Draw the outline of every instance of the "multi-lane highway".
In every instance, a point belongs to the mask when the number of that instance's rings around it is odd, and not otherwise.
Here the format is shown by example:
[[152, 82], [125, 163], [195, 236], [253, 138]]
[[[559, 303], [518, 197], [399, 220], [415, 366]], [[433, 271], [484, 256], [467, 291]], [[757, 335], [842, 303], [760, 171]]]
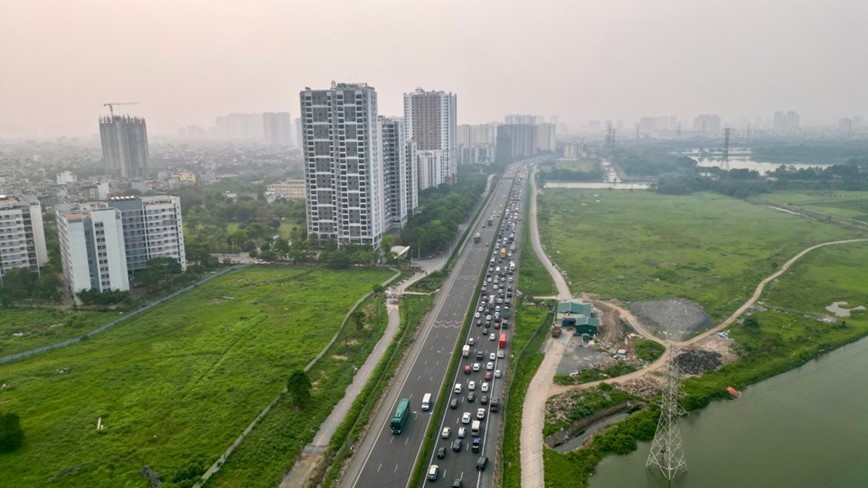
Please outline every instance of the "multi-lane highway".
[[[480, 234], [480, 242], [474, 244], [473, 231], [460, 252], [458, 260], [435, 300], [434, 307], [423, 323], [416, 342], [410, 351], [382, 405], [372, 421], [370, 431], [354, 448], [355, 454], [340, 486], [364, 488], [399, 487], [407, 486], [415, 463], [420, 454], [425, 434], [432, 419], [430, 412], [423, 412], [420, 406], [425, 393], [432, 393], [434, 403], [448, 374], [447, 370], [465, 317], [478, 295], [478, 281], [482, 268], [489, 263], [489, 248], [496, 235], [496, 226], [482, 226], [477, 222], [476, 227]], [[512, 166], [498, 183], [488, 204], [481, 214], [483, 223], [492, 214], [500, 214], [508, 202], [513, 181], [512, 177], [517, 166]], [[398, 435], [391, 434], [389, 424], [400, 398], [409, 398], [412, 413], [402, 433]]]
[[[473, 303], [473, 323], [464, 340], [468, 356], [463, 355], [457, 369], [449, 374], [451, 397], [437, 428], [437, 442], [426, 467], [426, 479], [423, 486], [438, 486], [490, 487], [494, 485], [495, 462], [506, 394], [505, 386], [509, 373], [509, 353], [511, 349], [511, 336], [514, 329], [514, 303], [518, 272], [521, 232], [520, 218], [523, 207], [524, 171], [518, 171], [515, 175], [513, 189], [505, 208], [494, 249], [488, 260], [482, 284], [477, 288]], [[490, 215], [497, 226], [501, 214]]]

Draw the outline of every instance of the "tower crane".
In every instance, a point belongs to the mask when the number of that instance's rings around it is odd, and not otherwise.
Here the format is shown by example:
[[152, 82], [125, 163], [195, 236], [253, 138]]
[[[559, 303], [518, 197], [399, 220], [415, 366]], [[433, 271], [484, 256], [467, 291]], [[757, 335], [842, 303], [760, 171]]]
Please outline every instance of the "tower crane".
[[134, 105], [139, 103], [137, 102], [111, 102], [109, 103], [104, 103], [103, 106], [108, 106], [110, 111], [110, 115], [113, 120], [113, 106], [120, 105]]

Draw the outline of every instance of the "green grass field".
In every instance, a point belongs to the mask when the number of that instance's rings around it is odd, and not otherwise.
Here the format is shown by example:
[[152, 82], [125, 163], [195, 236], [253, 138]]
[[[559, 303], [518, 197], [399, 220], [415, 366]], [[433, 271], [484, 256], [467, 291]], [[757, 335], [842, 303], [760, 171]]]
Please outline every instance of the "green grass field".
[[549, 255], [567, 274], [573, 291], [596, 293], [602, 297], [629, 301], [681, 297], [696, 301], [717, 321], [733, 311], [750, 296], [758, 282], [802, 249], [816, 243], [853, 237], [855, 233], [834, 226], [783, 213], [718, 194], [700, 193], [684, 196], [668, 196], [649, 192], [574, 190], [546, 190], [540, 201], [540, 232]]
[[[520, 255], [518, 285], [518, 290], [527, 295], [534, 296], [552, 296], [557, 295], [557, 290], [554, 282], [546, 269], [535, 253], [530, 238], [530, 218], [524, 218], [522, 221], [522, 229], [521, 240], [522, 246]], [[530, 197], [527, 198], [522, 214], [528, 217], [530, 210]], [[531, 191], [528, 187], [526, 191]]]
[[[63, 486], [136, 486], [145, 484], [138, 471], [146, 464], [162, 474], [165, 487], [188, 465], [210, 463], [232, 442], [257, 413], [281, 391], [291, 370], [304, 367], [328, 342], [348, 310], [359, 297], [393, 274], [387, 270], [334, 271], [321, 269], [255, 268], [235, 272], [217, 279], [86, 342], [17, 363], [0, 366], [0, 381], [12, 387], [0, 392], [0, 410], [15, 412], [21, 417], [26, 441], [20, 450], [0, 457], [0, 486], [31, 486], [43, 483], [62, 469], [77, 468], [57, 481]], [[99, 434], [94, 427], [101, 416], [106, 428]]]
[[5, 356], [78, 337], [104, 324], [121, 317], [118, 312], [74, 311], [67, 311], [37, 308], [15, 308], [13, 309], [0, 309], [0, 356]]
[[845, 218], [868, 223], [868, 192], [848, 191], [816, 190], [818, 191], [803, 191], [797, 192], [793, 191], [775, 192], [761, 195], [760, 199], [767, 202], [795, 206], [834, 217]]

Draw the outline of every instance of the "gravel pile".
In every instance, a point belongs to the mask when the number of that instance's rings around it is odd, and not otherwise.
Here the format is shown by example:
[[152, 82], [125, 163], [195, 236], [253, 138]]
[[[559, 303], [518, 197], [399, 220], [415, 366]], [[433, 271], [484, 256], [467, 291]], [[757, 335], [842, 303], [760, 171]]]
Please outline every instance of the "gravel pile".
[[693, 348], [686, 350], [675, 357], [675, 363], [683, 374], [697, 375], [714, 370], [721, 366], [721, 354], [716, 352]]
[[658, 336], [662, 338], [680, 341], [713, 327], [714, 323], [701, 307], [687, 299], [665, 299], [661, 300], [635, 302], [629, 307], [642, 323], [654, 329]]

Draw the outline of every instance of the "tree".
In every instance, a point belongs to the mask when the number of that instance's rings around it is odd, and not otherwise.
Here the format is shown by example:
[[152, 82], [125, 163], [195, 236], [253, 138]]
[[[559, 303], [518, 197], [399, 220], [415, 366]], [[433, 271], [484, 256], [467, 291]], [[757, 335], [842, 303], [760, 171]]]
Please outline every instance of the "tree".
[[154, 287], [161, 282], [170, 278], [174, 275], [180, 274], [182, 270], [181, 264], [176, 260], [170, 257], [162, 257], [150, 259], [146, 262], [147, 267], [143, 270], [139, 271], [137, 276], [141, 284], [149, 288]]
[[748, 329], [753, 330], [754, 330], [758, 329], [760, 324], [759, 323], [758, 319], [754, 316], [747, 316], [743, 321], [743, 326]]
[[364, 329], [364, 313], [360, 310], [356, 310], [351, 313], [350, 317], [353, 322], [355, 326], [356, 330], [361, 331]]
[[287, 384], [287, 392], [293, 400], [296, 406], [302, 407], [305, 406], [311, 397], [311, 383], [309, 378], [305, 371], [301, 370], [296, 370], [290, 377]]
[[12, 413], [4, 414], [0, 412], [0, 452], [10, 452], [18, 448], [22, 444], [24, 435], [20, 425], [20, 419], [16, 414]]

